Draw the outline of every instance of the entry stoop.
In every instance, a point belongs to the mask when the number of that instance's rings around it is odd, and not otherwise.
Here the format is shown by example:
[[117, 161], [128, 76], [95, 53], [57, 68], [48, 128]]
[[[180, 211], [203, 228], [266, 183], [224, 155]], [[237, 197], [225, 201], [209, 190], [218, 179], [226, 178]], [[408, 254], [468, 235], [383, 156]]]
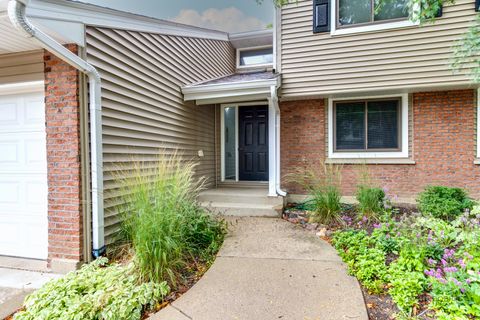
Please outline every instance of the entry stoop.
[[277, 218], [281, 216], [284, 203], [283, 197], [268, 197], [268, 189], [263, 186], [223, 186], [215, 189], [211, 189], [201, 192], [199, 196], [199, 201], [202, 207], [211, 212], [228, 216], [255, 217], [273, 217]]

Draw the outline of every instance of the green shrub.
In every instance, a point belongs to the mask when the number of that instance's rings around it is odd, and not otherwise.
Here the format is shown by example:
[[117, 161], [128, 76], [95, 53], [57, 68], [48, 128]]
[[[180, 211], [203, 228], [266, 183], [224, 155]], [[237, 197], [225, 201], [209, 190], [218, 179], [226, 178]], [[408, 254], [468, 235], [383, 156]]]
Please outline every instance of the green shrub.
[[358, 208], [361, 213], [366, 217], [375, 219], [383, 212], [384, 208], [385, 193], [382, 189], [360, 185], [357, 189], [356, 198], [358, 202]]
[[126, 239], [131, 243], [135, 253], [135, 262], [139, 269], [143, 280], [159, 282], [166, 280], [172, 286], [176, 286], [181, 272], [194, 254], [203, 256], [218, 249], [223, 240], [225, 233], [224, 223], [216, 220], [205, 213], [199, 207], [196, 201], [198, 193], [202, 186], [203, 180], [195, 180], [194, 175], [195, 163], [188, 161], [182, 161], [181, 157], [176, 154], [161, 157], [154, 165], [147, 163], [135, 163], [135, 169], [131, 172], [122, 169], [117, 175], [122, 186], [122, 200], [126, 205], [123, 216], [122, 228]]
[[468, 196], [465, 190], [460, 188], [456, 188], [441, 186], [429, 186], [418, 196], [417, 203], [420, 211], [425, 214], [430, 214], [434, 217], [446, 220], [454, 219], [462, 213], [466, 209], [472, 209], [474, 203]]
[[83, 266], [80, 270], [70, 273], [63, 277], [49, 282], [41, 288], [27, 297], [24, 304], [24, 310], [16, 314], [14, 319], [19, 320], [58, 319], [101, 319], [105, 320], [128, 319], [141, 319], [143, 311], [153, 307], [168, 294], [169, 288], [166, 282], [156, 283], [152, 282], [141, 283], [133, 263], [126, 266], [116, 264], [107, 265], [107, 258], [100, 258], [93, 262]]

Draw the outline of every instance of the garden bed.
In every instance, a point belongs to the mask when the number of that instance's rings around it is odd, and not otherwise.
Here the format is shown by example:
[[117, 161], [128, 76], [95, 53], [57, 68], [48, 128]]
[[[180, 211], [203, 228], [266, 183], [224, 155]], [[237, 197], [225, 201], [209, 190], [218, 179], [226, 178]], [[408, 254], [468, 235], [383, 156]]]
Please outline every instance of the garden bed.
[[480, 318], [480, 263], [479, 230], [480, 216], [477, 207], [472, 212], [468, 209], [454, 219], [446, 220], [419, 213], [409, 208], [392, 208], [384, 209], [375, 218], [362, 216], [356, 206], [342, 205], [338, 219], [326, 224], [311, 221], [315, 213], [306, 209], [313, 209], [310, 204], [288, 205], [284, 212], [283, 218], [304, 228], [332, 244], [337, 250], [349, 269], [349, 273], [357, 277], [361, 285], [370, 319], [418, 319], [467, 320]]
[[46, 319], [85, 319], [114, 320], [118, 319], [137, 320], [145, 318], [164, 307], [187, 291], [206, 271], [215, 258], [227, 232], [225, 221], [212, 216], [200, 207], [197, 201], [197, 196], [202, 187], [203, 180], [196, 180], [194, 172], [195, 164], [184, 160], [176, 154], [162, 157], [154, 166], [150, 163], [137, 163], [116, 174], [122, 203], [118, 208], [122, 218], [121, 231], [110, 263], [107, 258], [100, 258], [61, 278], [51, 281], [27, 297], [21, 310], [14, 315], [14, 319], [23, 320]]

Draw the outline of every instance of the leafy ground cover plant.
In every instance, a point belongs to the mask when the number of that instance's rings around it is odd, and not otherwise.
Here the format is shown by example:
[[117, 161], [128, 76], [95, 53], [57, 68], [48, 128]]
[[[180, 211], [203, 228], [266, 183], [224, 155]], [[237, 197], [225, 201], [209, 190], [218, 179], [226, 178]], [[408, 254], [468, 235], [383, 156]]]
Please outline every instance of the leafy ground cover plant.
[[425, 214], [430, 214], [434, 217], [446, 220], [452, 220], [459, 216], [464, 211], [467, 209], [471, 210], [475, 203], [468, 196], [464, 189], [442, 186], [431, 186], [426, 188], [426, 190], [420, 194], [417, 200], [418, 206], [421, 212]]
[[79, 270], [68, 274], [64, 277], [50, 281], [40, 289], [28, 296], [25, 301], [24, 309], [14, 316], [14, 320], [63, 319], [101, 319], [105, 320], [128, 319], [140, 319], [144, 310], [152, 308], [166, 296], [170, 289], [166, 282], [141, 282], [140, 276], [136, 271], [133, 262], [127, 265], [109, 264], [107, 258], [101, 258], [84, 266]]
[[159, 282], [166, 280], [172, 287], [176, 287], [183, 271], [196, 256], [209, 261], [219, 248], [226, 233], [226, 226], [224, 222], [209, 215], [200, 208], [196, 200], [198, 193], [202, 188], [204, 180], [195, 178], [195, 163], [183, 160], [179, 154], [173, 153], [172, 155], [162, 156], [154, 164], [148, 163], [136, 162], [132, 173], [122, 169], [117, 175], [122, 186], [122, 200], [126, 205], [124, 209], [122, 227], [125, 240], [132, 245], [135, 253], [134, 259], [143, 280]]
[[350, 273], [355, 276], [370, 293], [388, 293], [400, 311], [399, 318], [404, 319], [428, 313], [428, 319], [455, 320], [467, 320], [480, 318], [480, 206], [465, 211], [452, 221], [448, 221], [428, 215], [412, 214], [404, 216], [397, 214], [392, 210], [386, 210], [379, 217], [379, 221], [372, 226], [364, 223], [361, 218], [357, 223], [350, 223], [347, 229], [337, 231], [332, 238], [333, 244], [348, 267]]

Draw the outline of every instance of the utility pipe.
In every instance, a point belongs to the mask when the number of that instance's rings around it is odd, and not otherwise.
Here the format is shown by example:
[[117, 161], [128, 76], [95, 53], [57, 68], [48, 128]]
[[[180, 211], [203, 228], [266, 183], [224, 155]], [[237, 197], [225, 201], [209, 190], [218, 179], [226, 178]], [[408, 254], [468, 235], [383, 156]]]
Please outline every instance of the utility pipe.
[[44, 48], [81, 72], [85, 73], [88, 77], [89, 91], [91, 157], [92, 219], [92, 237], [93, 247], [92, 254], [96, 258], [105, 253], [104, 234], [103, 189], [103, 167], [102, 142], [101, 97], [101, 79], [99, 74], [94, 67], [67, 49], [62, 45], [33, 25], [26, 16], [26, 7], [28, 4], [28, 0], [11, 0], [8, 4], [8, 15], [11, 22], [16, 29], [20, 31], [28, 38], [35, 39]]

